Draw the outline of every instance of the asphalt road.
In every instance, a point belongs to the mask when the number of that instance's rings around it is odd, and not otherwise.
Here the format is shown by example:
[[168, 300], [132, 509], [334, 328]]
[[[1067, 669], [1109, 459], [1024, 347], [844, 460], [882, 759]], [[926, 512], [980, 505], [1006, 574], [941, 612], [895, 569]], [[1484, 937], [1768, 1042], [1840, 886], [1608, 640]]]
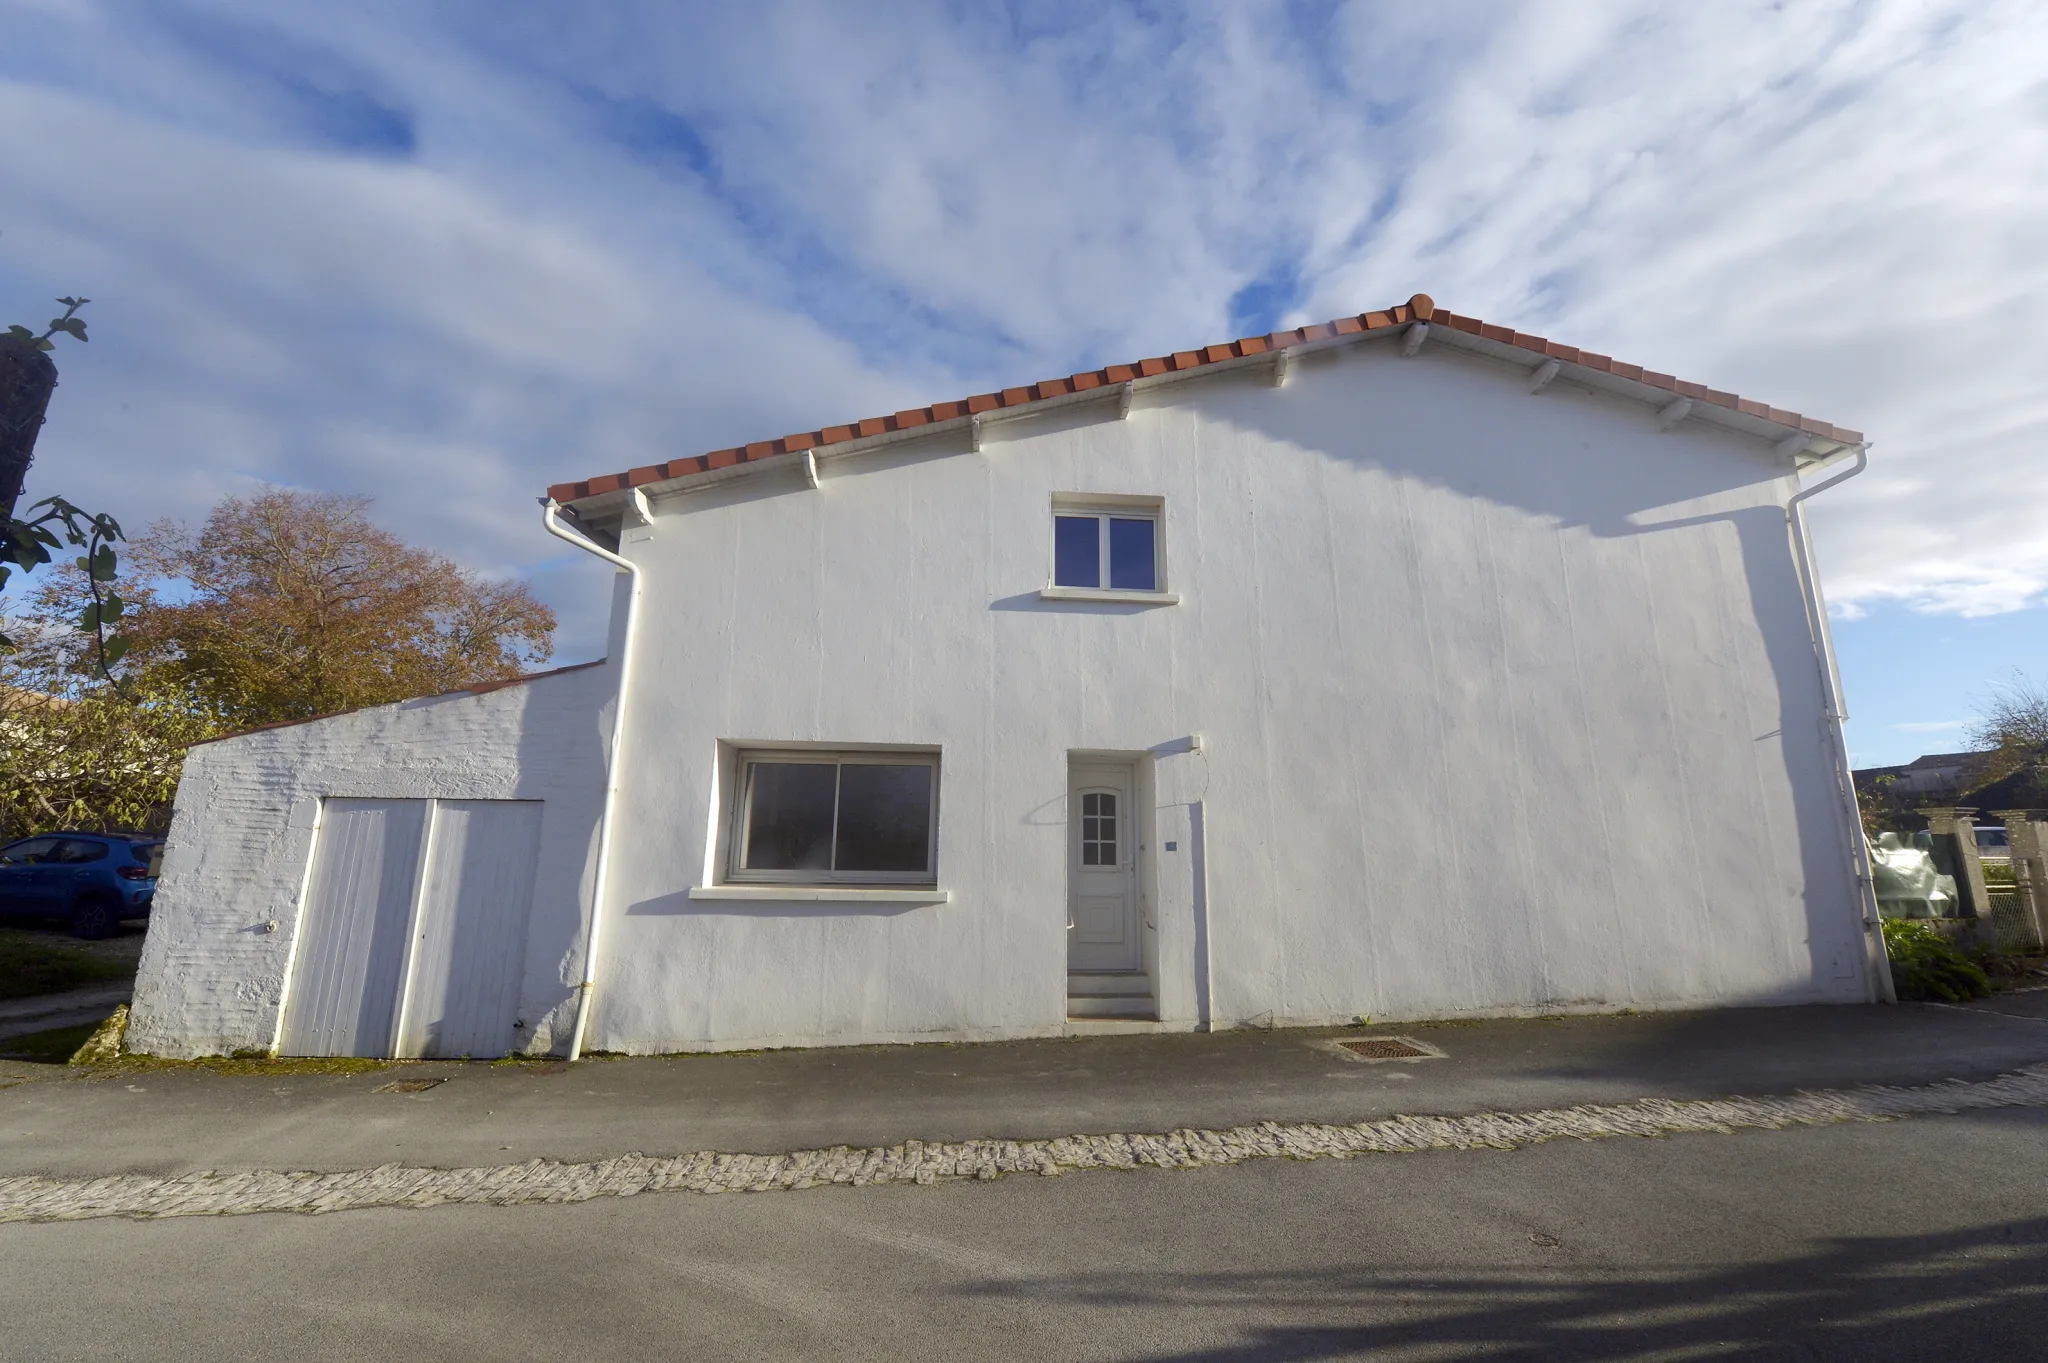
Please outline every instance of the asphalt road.
[[29, 1359], [260, 1358], [1116, 1359], [1120, 1360], [1674, 1358], [2023, 1360], [2048, 1357], [2048, 1112], [2011, 1109], [1983, 1114], [1740, 1134], [1554, 1143], [1513, 1151], [1446, 1152], [1171, 1172], [1159, 1170], [713, 1197], [671, 1194], [556, 1206], [0, 1225], [5, 1357]]

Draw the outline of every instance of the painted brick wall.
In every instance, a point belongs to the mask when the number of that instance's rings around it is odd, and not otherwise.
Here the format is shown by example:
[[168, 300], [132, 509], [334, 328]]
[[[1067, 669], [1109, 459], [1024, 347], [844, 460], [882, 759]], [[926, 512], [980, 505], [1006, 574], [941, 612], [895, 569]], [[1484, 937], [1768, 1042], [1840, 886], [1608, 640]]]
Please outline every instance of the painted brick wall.
[[[1871, 988], [1820, 680], [1783, 512], [1793, 470], [1768, 442], [1688, 420], [1662, 432], [1651, 405], [1558, 382], [1531, 396], [1522, 367], [1436, 347], [1407, 360], [1390, 341], [1304, 358], [1283, 389], [1253, 371], [1144, 394], [1126, 420], [1107, 402], [985, 428], [978, 453], [959, 433], [823, 462], [816, 491], [790, 468], [657, 499], [653, 524], [627, 528], [624, 550], [645, 568], [648, 606], [592, 1045], [634, 1051], [1058, 1033], [1065, 1024], [1065, 772], [1073, 750], [1138, 753], [1153, 784], [1150, 960], [1166, 1024], [1254, 1025], [1618, 1006], [1653, 1008], [1868, 999]], [[719, 870], [726, 812], [717, 765], [720, 743], [917, 744], [941, 749], [940, 905], [829, 907], [692, 898]], [[1162, 496], [1170, 606], [1047, 601], [1052, 497], [1063, 493]], [[1199, 803], [1206, 902], [1191, 867]]]
[[181, 1057], [269, 1049], [277, 1031], [320, 797], [535, 799], [545, 801], [519, 1013], [534, 1053], [564, 1043], [575, 984], [580, 977], [582, 914], [602, 785], [613, 675], [607, 666], [547, 676], [480, 695], [464, 693], [420, 699], [201, 745], [187, 759], [137, 982], [128, 1039], [135, 1051]]
[[[1164, 1024], [1229, 1026], [1628, 1006], [1649, 1008], [1866, 1000], [1873, 990], [1819, 670], [1783, 515], [1793, 470], [1766, 442], [1688, 420], [1665, 432], [1645, 404], [1560, 381], [1533, 397], [1520, 367], [1429, 346], [1411, 360], [1382, 342], [1303, 358], [1284, 389], [1246, 372], [1145, 394], [1126, 420], [1081, 406], [985, 429], [979, 452], [953, 433], [825, 462], [817, 490], [789, 468], [666, 497], [622, 538], [647, 582], [591, 1047], [632, 1052], [1054, 1034], [1065, 1026], [1065, 770], [1072, 751], [1133, 753], [1146, 797], [1148, 959]], [[609, 668], [486, 694], [415, 702], [201, 748], [188, 769], [138, 989], [132, 1043], [171, 1055], [265, 1047], [275, 1033], [316, 796], [539, 797], [548, 803], [523, 1002], [536, 1051], [558, 1045], [580, 964], [580, 913], [601, 789]], [[719, 879], [726, 815], [722, 751], [778, 742], [931, 746], [940, 749], [939, 905], [718, 901], [690, 894]], [[1046, 601], [1055, 493], [1162, 496], [1170, 607]]]

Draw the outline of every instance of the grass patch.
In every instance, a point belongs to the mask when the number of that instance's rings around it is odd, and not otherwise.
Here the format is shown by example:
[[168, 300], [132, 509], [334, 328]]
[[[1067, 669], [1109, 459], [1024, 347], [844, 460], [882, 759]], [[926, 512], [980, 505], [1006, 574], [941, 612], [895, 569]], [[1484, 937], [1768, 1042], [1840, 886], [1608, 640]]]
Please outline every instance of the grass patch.
[[131, 979], [134, 972], [134, 963], [113, 959], [40, 934], [18, 931], [0, 931], [0, 999], [22, 998], [60, 992], [93, 984]]
[[0, 1039], [0, 1058], [48, 1064], [64, 1064], [100, 1026], [95, 1022], [20, 1035]]
[[184, 1072], [201, 1071], [234, 1076], [275, 1076], [342, 1075], [372, 1073], [395, 1067], [398, 1062], [385, 1059], [349, 1057], [315, 1057], [215, 1056], [184, 1060], [129, 1054], [108, 1065], [95, 1067], [99, 1071], [117, 1071], [122, 1074], [145, 1072]]

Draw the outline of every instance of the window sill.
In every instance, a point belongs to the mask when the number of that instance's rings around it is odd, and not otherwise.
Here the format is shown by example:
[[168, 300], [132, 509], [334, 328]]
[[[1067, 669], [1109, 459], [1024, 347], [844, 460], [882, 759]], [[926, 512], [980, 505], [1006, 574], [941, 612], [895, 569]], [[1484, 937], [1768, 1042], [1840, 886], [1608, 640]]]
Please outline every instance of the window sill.
[[1038, 592], [1041, 599], [1058, 601], [1099, 602], [1151, 605], [1177, 605], [1181, 599], [1178, 594], [1169, 592], [1053, 586], [1047, 586]]
[[923, 904], [940, 904], [950, 902], [950, 892], [943, 889], [906, 888], [874, 886], [825, 886], [749, 884], [692, 887], [687, 894], [693, 900], [811, 902], [877, 902]]

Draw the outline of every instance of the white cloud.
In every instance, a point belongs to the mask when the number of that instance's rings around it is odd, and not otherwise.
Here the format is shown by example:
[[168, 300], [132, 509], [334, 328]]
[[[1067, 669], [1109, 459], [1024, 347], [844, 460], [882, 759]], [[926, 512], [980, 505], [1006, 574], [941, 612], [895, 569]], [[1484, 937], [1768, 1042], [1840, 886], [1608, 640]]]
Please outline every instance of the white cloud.
[[1264, 279], [1263, 305], [1313, 319], [1432, 292], [1442, 303], [1864, 428], [1877, 440], [1869, 472], [1813, 505], [1830, 600], [1845, 618], [1884, 602], [1966, 617], [2019, 609], [2048, 591], [2048, 339], [2048, 10], [1957, 0], [1667, 6], [1606, 0], [1577, 5], [964, 11], [934, 3], [867, 9], [795, 3], [683, 12], [216, 7], [144, 11], [80, 4], [15, 10], [0, 64], [0, 117], [39, 134], [0, 141], [0, 301], [28, 318], [56, 293], [92, 293], [93, 345], [68, 355], [35, 478], [107, 500], [127, 520], [191, 514], [254, 478], [377, 493], [385, 523], [494, 572], [546, 565], [571, 652], [596, 646], [602, 583], [561, 567], [527, 500], [550, 482], [1230, 335], [1234, 296]]

